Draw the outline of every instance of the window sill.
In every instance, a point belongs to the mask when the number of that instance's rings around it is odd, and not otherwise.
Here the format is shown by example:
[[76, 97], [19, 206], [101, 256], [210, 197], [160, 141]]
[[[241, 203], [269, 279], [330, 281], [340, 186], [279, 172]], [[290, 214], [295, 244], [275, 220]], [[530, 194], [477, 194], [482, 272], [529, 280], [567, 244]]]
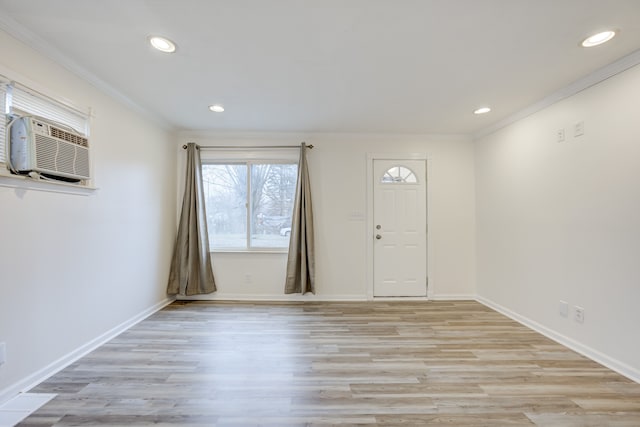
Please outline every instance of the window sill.
[[28, 176], [10, 174], [10, 172], [3, 170], [0, 173], [0, 186], [24, 190], [30, 190], [48, 192], [60, 193], [86, 196], [94, 193], [98, 188], [86, 185], [84, 185], [40, 179], [35, 179]]

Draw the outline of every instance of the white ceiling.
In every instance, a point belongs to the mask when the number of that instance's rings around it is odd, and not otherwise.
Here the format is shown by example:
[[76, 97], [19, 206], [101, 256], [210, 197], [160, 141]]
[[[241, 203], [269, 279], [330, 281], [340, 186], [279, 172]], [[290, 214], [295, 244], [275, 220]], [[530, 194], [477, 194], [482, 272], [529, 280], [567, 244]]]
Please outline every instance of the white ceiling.
[[[177, 130], [475, 134], [482, 131], [598, 69], [640, 49], [640, 0], [107, 0], [0, 0], [0, 26], [40, 50], [47, 49], [51, 56], [98, 85], [112, 89]], [[584, 37], [605, 27], [622, 30], [611, 43], [588, 50], [577, 46]], [[148, 34], [164, 35], [178, 44], [177, 54], [169, 55], [154, 51], [146, 41]], [[472, 115], [472, 110], [488, 103], [494, 112], [483, 116]], [[207, 111], [208, 104], [222, 103], [227, 111], [216, 114]]]

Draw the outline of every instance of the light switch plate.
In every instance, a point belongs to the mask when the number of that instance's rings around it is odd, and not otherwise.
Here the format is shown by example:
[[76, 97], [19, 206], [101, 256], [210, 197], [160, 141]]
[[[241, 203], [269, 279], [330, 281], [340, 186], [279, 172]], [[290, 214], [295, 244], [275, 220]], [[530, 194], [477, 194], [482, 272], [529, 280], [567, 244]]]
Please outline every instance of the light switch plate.
[[5, 342], [1, 342], [0, 345], [0, 365], [4, 364], [6, 361], [6, 344]]
[[559, 314], [563, 317], [567, 317], [568, 315], [569, 308], [569, 304], [565, 301], [560, 300], [559, 303]]

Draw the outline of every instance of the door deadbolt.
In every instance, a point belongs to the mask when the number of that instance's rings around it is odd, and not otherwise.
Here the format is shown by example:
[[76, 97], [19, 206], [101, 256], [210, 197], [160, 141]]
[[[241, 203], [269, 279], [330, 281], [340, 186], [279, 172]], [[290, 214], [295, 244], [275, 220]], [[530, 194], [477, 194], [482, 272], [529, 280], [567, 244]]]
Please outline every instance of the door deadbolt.
[[376, 229], [380, 230], [381, 229], [381, 225], [377, 224], [379, 225], [376, 225]]

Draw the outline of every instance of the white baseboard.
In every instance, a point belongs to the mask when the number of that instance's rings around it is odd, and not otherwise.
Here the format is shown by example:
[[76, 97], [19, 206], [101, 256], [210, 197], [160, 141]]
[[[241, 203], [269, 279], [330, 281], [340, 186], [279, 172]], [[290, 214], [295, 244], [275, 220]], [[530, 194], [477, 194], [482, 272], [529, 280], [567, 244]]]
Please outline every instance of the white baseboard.
[[324, 302], [344, 302], [367, 301], [397, 301], [401, 300], [410, 301], [445, 300], [460, 301], [467, 300], [474, 301], [477, 296], [468, 294], [438, 294], [425, 297], [376, 297], [364, 295], [316, 295], [308, 293], [304, 295], [296, 294], [253, 294], [213, 293], [213, 294], [186, 296], [178, 296], [177, 300], [184, 301], [254, 301], [277, 302], [295, 301]]
[[312, 302], [332, 302], [330, 301], [339, 302], [367, 301], [367, 297], [363, 295], [339, 295], [335, 296], [325, 295], [316, 295], [309, 293], [304, 295], [296, 294], [238, 294], [226, 293], [222, 294], [214, 293], [212, 294], [187, 296], [178, 296], [177, 300], [182, 301], [188, 301], [192, 300], [201, 301], [254, 301], [277, 302], [299, 302], [303, 301]]
[[592, 360], [622, 375], [635, 382], [640, 383], [640, 370], [630, 366], [620, 361], [572, 339], [524, 316], [518, 314], [486, 298], [480, 296], [476, 296], [476, 301], [495, 310], [556, 342], [563, 345]]
[[121, 333], [173, 302], [174, 298], [167, 298], [140, 313], [85, 344], [34, 373], [4, 389], [0, 390], [0, 405], [19, 394], [26, 392], [84, 356], [107, 342]]
[[402, 296], [398, 297], [380, 296], [373, 296], [368, 299], [368, 301], [383, 302], [406, 301], [428, 301], [430, 298], [426, 296], [418, 296], [410, 297]]
[[430, 296], [430, 299], [436, 301], [445, 301], [449, 300], [454, 301], [461, 301], [468, 300], [475, 301], [477, 296], [468, 294], [435, 294]]

